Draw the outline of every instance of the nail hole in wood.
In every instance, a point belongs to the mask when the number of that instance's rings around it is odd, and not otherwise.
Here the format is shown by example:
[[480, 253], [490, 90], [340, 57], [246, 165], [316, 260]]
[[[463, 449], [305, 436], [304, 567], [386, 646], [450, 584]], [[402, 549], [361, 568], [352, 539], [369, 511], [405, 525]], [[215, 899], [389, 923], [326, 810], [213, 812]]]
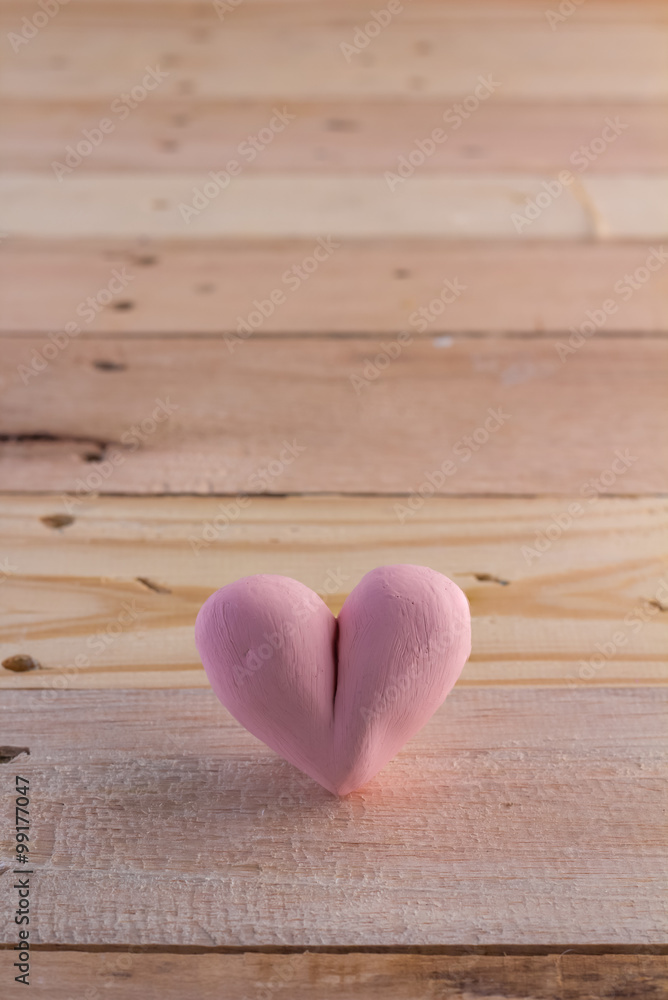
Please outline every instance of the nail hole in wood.
[[156, 583], [149, 578], [141, 577], [136, 577], [136, 581], [146, 588], [160, 594], [167, 594], [171, 593], [171, 590]]
[[123, 363], [105, 359], [99, 359], [92, 362], [93, 367], [101, 371], [113, 372], [118, 371], [122, 371], [126, 369], [126, 365]]
[[325, 126], [327, 130], [339, 132], [353, 132], [358, 130], [358, 124], [355, 120], [340, 118], [331, 118], [326, 119]]
[[487, 573], [473, 573], [474, 577], [479, 581], [484, 582], [493, 582], [503, 586], [509, 585], [509, 581]]
[[55, 514], [41, 517], [40, 520], [45, 526], [55, 529], [59, 529], [71, 525], [75, 520], [73, 516], [65, 514]]
[[26, 672], [31, 670], [40, 669], [40, 664], [34, 658], [26, 654], [17, 654], [7, 658], [2, 661], [2, 666], [6, 669], [15, 672]]
[[[0, 763], [8, 763], [10, 762], [20, 755], [24, 753], [29, 755], [31, 750], [27, 747], [0, 746]], [[6, 869], [4, 868], [0, 870], [1, 875]]]

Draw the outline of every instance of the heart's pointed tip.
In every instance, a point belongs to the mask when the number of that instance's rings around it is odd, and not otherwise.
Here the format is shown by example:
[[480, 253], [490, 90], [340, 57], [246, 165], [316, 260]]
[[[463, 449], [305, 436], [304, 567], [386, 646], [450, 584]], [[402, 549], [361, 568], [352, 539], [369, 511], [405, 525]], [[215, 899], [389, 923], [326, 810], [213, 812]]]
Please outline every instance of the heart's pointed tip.
[[370, 779], [366, 779], [360, 783], [361, 782], [351, 782], [343, 781], [337, 784], [332, 791], [339, 799], [344, 799], [360, 789]]
[[335, 785], [325, 783], [324, 780], [314, 779], [323, 788], [330, 794], [338, 799], [342, 799], [349, 793], [350, 789], [343, 790]]
[[313, 778], [317, 783], [328, 791], [332, 795], [339, 799], [343, 799], [357, 790], [361, 787], [361, 783], [347, 781], [343, 780], [338, 782], [327, 783], [323, 778]]
[[339, 801], [344, 801], [355, 789], [350, 789], [338, 790], [330, 789], [331, 794], [335, 796]]

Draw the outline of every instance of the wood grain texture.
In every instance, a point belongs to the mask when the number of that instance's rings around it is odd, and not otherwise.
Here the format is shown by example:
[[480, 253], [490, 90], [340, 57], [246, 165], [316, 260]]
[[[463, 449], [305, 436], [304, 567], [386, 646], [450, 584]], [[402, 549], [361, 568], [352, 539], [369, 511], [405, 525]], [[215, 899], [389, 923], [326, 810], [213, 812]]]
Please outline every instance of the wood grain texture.
[[[617, 306], [597, 336], [615, 332], [667, 333], [668, 329], [668, 268], [662, 268], [635, 291], [627, 282], [652, 254], [651, 244], [472, 242], [389, 240], [346, 242], [264, 321], [261, 334], [396, 333], [407, 327], [411, 312], [440, 293], [445, 279], [457, 277], [473, 294], [462, 294], [416, 336], [465, 332], [485, 334], [563, 332], [587, 319], [587, 310], [597, 310], [612, 297]], [[107, 285], [114, 268], [125, 267], [131, 278], [126, 294], [96, 315], [79, 337], [119, 334], [219, 334], [234, 329], [253, 307], [253, 299], [265, 299], [275, 287], [289, 291], [282, 277], [314, 252], [313, 241], [113, 241], [6, 241], [0, 248], [0, 332], [50, 332], [64, 327], [87, 297]]]
[[[668, 987], [668, 958], [657, 955], [580, 955], [571, 953], [540, 956], [434, 955], [353, 953], [345, 954], [301, 953], [287, 954], [152, 954], [138, 950], [129, 952], [37, 952], [29, 996], [51, 1000], [70, 1000], [94, 989], [115, 995], [122, 989], [123, 1000], [220, 1000], [222, 984], [226, 1000], [313, 1000], [315, 988], [318, 1000], [481, 1000], [502, 997], [506, 1000], [632, 1000], [659, 1000]], [[0, 971], [9, 980], [10, 952], [0, 951]]]
[[[401, 12], [401, 20], [434, 21], [502, 20], [511, 22], [517, 20], [546, 24], [545, 10], [534, 0], [456, 0], [443, 4], [441, 0], [413, 0]], [[209, 18], [210, 12], [206, 6], [198, 7], [189, 0], [81, 0], [73, 7], [68, 7], [68, 16], [76, 23], [87, 24], [94, 20], [104, 24], [115, 18], [125, 22], [137, 18], [144, 21], [162, 19], [182, 25], [190, 18], [200, 24]], [[243, 9], [252, 12], [254, 18], [266, 18], [269, 23], [297, 21], [324, 25], [336, 20], [337, 15], [344, 20], [357, 20], [361, 12], [368, 16], [368, 9], [363, 0], [320, 0], [316, 5], [310, 0], [244, 0]], [[606, 21], [614, 23], [628, 21], [644, 23], [666, 22], [668, 18], [663, 0], [638, 0], [634, 3], [624, 0], [588, 0], [585, 10], [579, 12], [579, 19], [588, 22]], [[24, 9], [21, 0], [6, 0], [2, 7], [12, 16]]]
[[[296, 117], [285, 134], [269, 144], [243, 169], [250, 173], [326, 174], [336, 170], [338, 175], [396, 171], [401, 157], [414, 153], [416, 141], [427, 139], [435, 128], [443, 128], [448, 135], [419, 168], [421, 174], [448, 171], [480, 174], [504, 171], [558, 174], [561, 169], [574, 167], [579, 146], [589, 147], [611, 120], [621, 123], [622, 132], [595, 161], [596, 173], [647, 173], [668, 169], [668, 141], [665, 135], [666, 106], [606, 103], [589, 104], [497, 103], [493, 97], [466, 120], [455, 112], [443, 123], [450, 105], [435, 101], [393, 103], [360, 101], [315, 103], [297, 102], [289, 108]], [[111, 116], [116, 129], [76, 167], [77, 175], [121, 171], [157, 174], [215, 170], [239, 155], [239, 144], [265, 127], [274, 113], [275, 102], [162, 101], [158, 97], [141, 105], [125, 121]], [[108, 102], [91, 102], [82, 95], [77, 101], [6, 101], [0, 111], [0, 152], [5, 170], [53, 174], [53, 161], [63, 163], [69, 145], [75, 145], [110, 112]]]
[[[565, 341], [532, 339], [419, 341], [403, 347], [395, 340], [266, 340], [249, 338], [229, 352], [223, 340], [188, 341], [108, 340], [104, 343], [72, 339], [60, 353], [51, 342], [46, 349], [56, 360], [44, 361], [42, 339], [5, 340], [3, 354], [7, 372], [0, 437], [5, 489], [14, 492], [76, 490], [80, 481], [104, 493], [368, 492], [391, 493], [431, 489], [425, 477], [445, 467], [438, 493], [578, 493], [590, 478], [605, 475], [601, 490], [621, 494], [665, 491], [666, 348], [661, 341], [628, 339], [586, 340], [561, 362], [556, 345]], [[25, 374], [31, 364], [46, 366], [42, 374]], [[629, 450], [624, 469], [615, 452]], [[116, 463], [100, 472], [106, 455]], [[618, 474], [608, 471], [616, 461]]]
[[[580, 691], [456, 688], [422, 731], [366, 789], [339, 801], [271, 753], [231, 720], [209, 691], [96, 692], [4, 692], [0, 705], [3, 739], [31, 749], [20, 763], [39, 803], [30, 859], [39, 873], [33, 936], [34, 944], [259, 946], [274, 945], [554, 945], [653, 945], [666, 941], [665, 793], [661, 785], [661, 749], [665, 736], [665, 691], [658, 689], [584, 689]], [[2, 912], [14, 904], [5, 896]]]
[[[461, 239], [572, 240], [604, 239], [658, 241], [668, 239], [668, 180], [665, 175], [578, 175], [570, 186], [562, 187], [551, 174], [414, 175], [392, 191], [383, 176], [289, 176], [278, 174], [233, 177], [224, 190], [204, 172], [175, 175], [116, 174], [74, 175], [65, 181], [24, 173], [0, 175], [0, 196], [5, 204], [3, 223], [8, 236], [26, 238], [54, 238], [66, 231], [70, 237], [90, 237], [191, 239], [195, 237], [268, 239], [317, 238], [332, 235], [339, 240], [388, 237]], [[522, 222], [527, 204], [534, 204], [551, 183], [558, 194], [530, 222]], [[208, 183], [210, 196], [202, 191]]]
[[[667, 639], [668, 571], [665, 560], [666, 505], [663, 501], [628, 499], [432, 499], [403, 524], [398, 521], [392, 498], [256, 498], [244, 509], [205, 498], [87, 498], [74, 506], [72, 524], [52, 528], [54, 515], [65, 515], [62, 496], [3, 498], [0, 507], [0, 553], [2, 557], [0, 661], [19, 655], [33, 656], [41, 668], [20, 673], [0, 668], [0, 687], [52, 689], [208, 687], [194, 643], [193, 628], [197, 611], [213, 590], [255, 572], [292, 576], [317, 591], [337, 615], [349, 591], [375, 566], [402, 563], [427, 565], [449, 576], [467, 593], [473, 618], [473, 652], [458, 685], [557, 685], [578, 690], [588, 685], [644, 685], [664, 682]], [[550, 543], [546, 537], [574, 500], [583, 501], [582, 513]], [[548, 547], [542, 555], [533, 550], [537, 539]]]
[[[245, 0], [220, 19], [213, 4], [176, 0], [74, 0], [17, 52], [12, 34], [38, 7], [3, 2], [2, 157], [0, 457], [0, 707], [0, 792], [6, 817], [17, 768], [32, 779], [34, 880], [32, 989], [46, 1000], [177, 1000], [371, 1000], [659, 1000], [666, 992], [665, 719], [667, 622], [665, 333], [668, 326], [668, 267], [650, 271], [668, 241], [666, 6], [662, 0], [589, 0], [571, 5], [530, 0], [412, 0], [360, 53], [343, 50], [372, 15], [368, 0]], [[192, 641], [195, 613], [211, 591], [248, 573], [284, 572], [317, 590], [335, 613], [366, 570], [394, 561], [430, 565], [455, 579], [471, 601], [475, 645], [459, 684], [429, 725], [365, 788], [340, 803], [241, 729], [212, 697]], [[483, 78], [493, 91], [395, 191], [384, 178]], [[187, 224], [181, 212], [213, 172], [238, 156], [243, 172]], [[468, 287], [400, 350], [396, 338], [448, 280]], [[113, 131], [59, 183], [51, 165], [108, 115]], [[12, 893], [1, 893], [0, 978], [11, 990], [15, 936]], [[343, 244], [293, 292], [283, 277], [331, 233]], [[517, 218], [568, 167], [577, 181], [518, 233]], [[251, 162], [239, 148], [283, 107], [295, 117]], [[229, 334], [276, 289], [289, 292], [252, 335], [230, 347]], [[617, 308], [572, 355], [556, 350], [608, 300]], [[166, 74], [126, 118], [115, 108], [151, 67]], [[582, 171], [576, 150], [601, 136], [607, 120], [620, 120], [619, 135]], [[8, 882], [14, 830], [0, 824], [0, 872]], [[509, 415], [499, 430], [485, 431], [490, 408]], [[70, 344], [61, 330], [73, 320], [81, 329]], [[111, 294], [112, 272], [130, 276]], [[81, 316], [90, 295], [100, 312]]]
[[[660, 21], [567, 19], [552, 32], [542, 7], [533, 18], [443, 18], [431, 16], [436, 5], [429, 5], [426, 16], [398, 17], [363, 50], [346, 60], [340, 44], [353, 42], [356, 27], [369, 21], [369, 4], [356, 4], [348, 15], [332, 2], [313, 17], [304, 17], [304, 4], [293, 5], [294, 15], [286, 22], [285, 7], [241, 5], [221, 23], [211, 5], [202, 8], [162, 6], [160, 16], [145, 4], [88, 7], [88, 15], [71, 5], [8, 62], [3, 75], [5, 95], [25, 99], [80, 99], [84, 87], [87, 98], [111, 101], [144, 76], [147, 66], [159, 65], [171, 74], [160, 86], [160, 98], [196, 95], [200, 98], [293, 100], [365, 97], [457, 99], [472, 92], [480, 75], [492, 74], [500, 83], [498, 98], [504, 101], [665, 101], [668, 97], [668, 75], [665, 64], [666, 24]], [[6, 32], [20, 28], [23, 7], [5, 11]]]

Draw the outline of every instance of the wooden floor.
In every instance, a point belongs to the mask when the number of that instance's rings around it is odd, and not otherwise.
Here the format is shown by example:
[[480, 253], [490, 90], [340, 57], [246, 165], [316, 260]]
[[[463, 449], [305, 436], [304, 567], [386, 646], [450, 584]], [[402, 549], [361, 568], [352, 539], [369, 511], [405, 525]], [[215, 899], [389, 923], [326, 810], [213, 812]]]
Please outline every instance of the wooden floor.
[[[668, 12], [659, 0], [588, 0], [582, 5], [519, 0], [407, 0], [394, 15], [356, 0], [72, 1], [34, 29], [36, 5], [3, 3], [2, 135], [0, 485], [0, 773], [4, 817], [13, 812], [15, 774], [29, 779], [31, 795], [31, 997], [126, 1000], [416, 1000], [658, 998], [668, 993], [666, 859], [667, 446], [668, 222]], [[192, 640], [196, 612], [211, 591], [246, 574], [269, 572], [295, 577], [319, 592], [335, 613], [366, 571], [391, 561], [424, 564], [448, 574], [467, 592], [473, 615], [473, 654], [456, 689], [422, 732], [365, 788], [339, 801], [244, 732], [212, 696]], [[0, 996], [17, 996], [13, 825], [1, 828], [2, 921]]]

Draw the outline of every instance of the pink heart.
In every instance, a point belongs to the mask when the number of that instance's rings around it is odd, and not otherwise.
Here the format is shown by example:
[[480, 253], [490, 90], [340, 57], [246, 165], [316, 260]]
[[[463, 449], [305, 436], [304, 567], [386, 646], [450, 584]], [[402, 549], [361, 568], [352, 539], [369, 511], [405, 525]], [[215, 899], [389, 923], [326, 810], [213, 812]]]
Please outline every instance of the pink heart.
[[344, 795], [369, 781], [425, 723], [451, 690], [470, 653], [470, 615], [466, 596], [451, 580], [430, 568], [408, 565], [378, 567], [367, 574], [347, 598], [337, 620], [316, 593], [294, 579], [273, 575], [248, 576], [220, 589], [207, 600], [198, 614], [195, 633], [197, 646], [212, 687], [221, 702], [242, 725], [271, 748], [335, 794]]

